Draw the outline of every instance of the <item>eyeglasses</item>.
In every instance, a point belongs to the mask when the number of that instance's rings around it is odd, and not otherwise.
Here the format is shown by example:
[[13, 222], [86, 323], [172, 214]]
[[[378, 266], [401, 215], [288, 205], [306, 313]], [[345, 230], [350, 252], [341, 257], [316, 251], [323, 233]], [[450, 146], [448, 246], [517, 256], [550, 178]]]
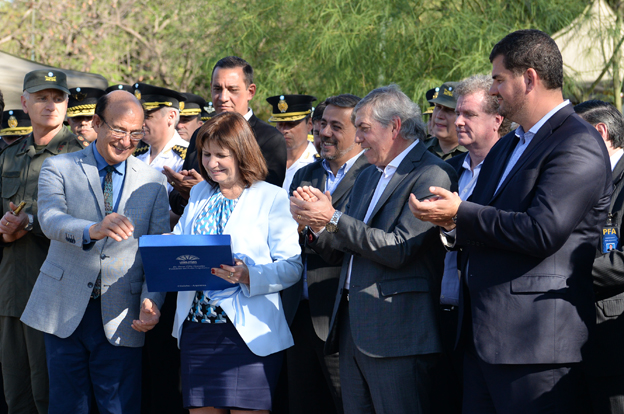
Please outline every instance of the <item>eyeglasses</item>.
[[110, 130], [113, 138], [118, 139], [123, 139], [128, 135], [131, 141], [136, 142], [140, 141], [144, 137], [145, 133], [144, 131], [138, 131], [130, 132], [112, 128], [104, 119], [105, 118], [99, 117]]

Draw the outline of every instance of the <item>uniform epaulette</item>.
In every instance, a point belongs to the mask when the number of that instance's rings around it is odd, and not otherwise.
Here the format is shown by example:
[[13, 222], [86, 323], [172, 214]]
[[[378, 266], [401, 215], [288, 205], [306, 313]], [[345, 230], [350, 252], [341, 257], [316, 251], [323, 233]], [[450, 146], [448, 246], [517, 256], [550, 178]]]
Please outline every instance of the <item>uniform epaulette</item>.
[[318, 153], [313, 155], [315, 156], [313, 157], [315, 161], [320, 161], [321, 159], [320, 153], [319, 155]]
[[78, 141], [79, 141], [83, 148], [85, 148], [90, 144], [83, 136], [79, 135], [76, 137]]
[[180, 156], [180, 158], [184, 160], [186, 156], [187, 151], [187, 147], [184, 147], [179, 145], [175, 145], [172, 147], [172, 151], [173, 151]]
[[149, 150], [149, 145], [146, 143], [142, 141], [140, 141], [132, 155], [136, 156], [141, 155], [145, 153]]

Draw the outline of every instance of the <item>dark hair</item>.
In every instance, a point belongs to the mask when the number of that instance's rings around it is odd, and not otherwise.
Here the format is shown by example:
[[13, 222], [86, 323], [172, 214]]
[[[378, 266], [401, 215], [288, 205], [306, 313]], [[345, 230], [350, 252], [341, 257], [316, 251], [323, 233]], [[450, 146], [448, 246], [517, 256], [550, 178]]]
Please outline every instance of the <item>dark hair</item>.
[[104, 94], [97, 100], [95, 109], [94, 110], [94, 114], [98, 116], [100, 119], [104, 119], [104, 114], [107, 107], [109, 103], [109, 94]]
[[313, 112], [312, 117], [312, 121], [314, 122], [321, 121], [323, 113], [327, 105], [325, 101], [323, 101], [318, 105], [316, 106]]
[[229, 149], [237, 162], [243, 183], [247, 187], [258, 181], [264, 180], [268, 174], [266, 162], [249, 124], [242, 115], [235, 112], [223, 112], [208, 120], [199, 130], [196, 140], [196, 147], [199, 160], [200, 175], [215, 189], [219, 184], [210, 178], [201, 160], [203, 149], [210, 143], [214, 143], [220, 147]]
[[217, 62], [213, 68], [211, 75], [211, 85], [212, 83], [212, 78], [217, 67], [218, 68], [228, 69], [241, 67], [243, 71], [246, 86], [249, 87], [253, 82], [253, 68], [248, 62], [241, 58], [236, 56], [229, 56], [221, 59]]
[[350, 94], [342, 94], [340, 95], [332, 96], [326, 99], [325, 102], [326, 105], [331, 105], [336, 106], [342, 108], [355, 108], [355, 107], [361, 99], [360, 97]]
[[608, 139], [614, 148], [620, 148], [624, 147], [624, 119], [622, 115], [612, 104], [599, 100], [589, 100], [579, 104], [574, 107], [575, 112], [582, 118], [589, 123], [594, 126], [599, 123], [603, 123], [607, 126]]
[[538, 30], [532, 29], [530, 30], [521, 30], [511, 33], [506, 36], [495, 45], [489, 57], [491, 63], [498, 55], [502, 55], [504, 67], [516, 76], [522, 74], [529, 68], [533, 68], [542, 80], [547, 89], [558, 89], [562, 88], [563, 82], [563, 63], [561, 54], [558, 47], [553, 39], [547, 34]]

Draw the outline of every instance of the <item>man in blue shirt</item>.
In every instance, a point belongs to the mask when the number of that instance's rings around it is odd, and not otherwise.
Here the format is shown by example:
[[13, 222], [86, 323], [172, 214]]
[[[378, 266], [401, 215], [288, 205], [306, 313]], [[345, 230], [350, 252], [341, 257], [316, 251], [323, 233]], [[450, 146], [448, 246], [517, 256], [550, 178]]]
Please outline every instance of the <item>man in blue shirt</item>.
[[94, 395], [100, 413], [140, 413], [141, 377], [141, 348], [144, 342], [144, 334], [158, 323], [164, 295], [147, 291], [138, 244], [139, 237], [146, 234], [159, 234], [168, 231], [168, 208], [165, 176], [130, 155], [143, 135], [143, 107], [133, 95], [125, 91], [115, 91], [99, 99], [93, 122], [97, 137], [95, 144], [75, 153], [44, 162], [39, 179], [39, 220], [42, 230], [51, 240], [50, 249], [21, 319], [26, 324], [45, 333], [46, 351], [50, 381], [50, 396], [49, 413], [89, 413]]

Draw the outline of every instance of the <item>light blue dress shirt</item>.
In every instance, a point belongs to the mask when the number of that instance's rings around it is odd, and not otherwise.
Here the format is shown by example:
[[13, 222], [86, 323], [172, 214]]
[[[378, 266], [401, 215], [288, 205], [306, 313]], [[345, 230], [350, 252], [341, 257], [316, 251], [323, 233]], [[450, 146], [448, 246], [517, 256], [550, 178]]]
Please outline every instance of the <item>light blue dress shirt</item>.
[[[115, 168], [112, 176], [113, 190], [113, 211], [116, 212], [119, 204], [120, 196], [124, 184], [126, 168], [126, 162], [125, 160], [112, 166]], [[99, 175], [101, 187], [103, 190], [105, 177], [107, 173], [105, 169], [109, 165], [99, 153], [96, 147], [96, 141], [89, 146], [92, 147]], [[89, 229], [95, 222], [86, 226], [83, 232], [83, 245], [88, 245], [92, 243], [89, 234]]]

